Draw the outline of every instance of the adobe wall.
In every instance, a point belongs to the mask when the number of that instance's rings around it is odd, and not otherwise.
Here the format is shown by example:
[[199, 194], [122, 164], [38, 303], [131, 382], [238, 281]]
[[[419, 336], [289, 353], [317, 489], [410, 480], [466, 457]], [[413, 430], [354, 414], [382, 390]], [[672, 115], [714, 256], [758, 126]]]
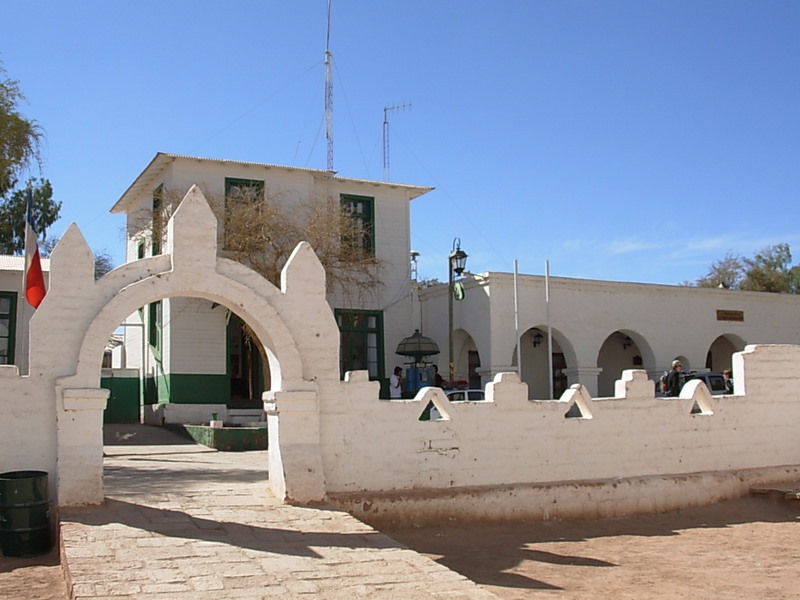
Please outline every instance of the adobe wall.
[[[450, 404], [439, 390], [425, 387], [413, 401], [375, 401], [353, 393], [323, 406], [321, 417], [324, 468], [328, 493], [333, 502], [372, 521], [395, 520], [537, 518], [612, 516], [677, 508], [745, 494], [752, 483], [800, 479], [800, 403], [797, 399], [800, 346], [752, 346], [734, 356], [734, 378], [740, 395], [711, 397], [699, 381], [687, 383], [679, 399], [654, 398], [654, 385], [643, 371], [626, 371], [614, 398], [592, 399], [583, 386], [575, 385], [558, 401], [528, 401], [526, 388], [513, 373], [500, 374], [487, 387], [487, 402]], [[436, 421], [417, 420], [430, 398], [447, 418]], [[582, 416], [566, 417], [579, 409]]]

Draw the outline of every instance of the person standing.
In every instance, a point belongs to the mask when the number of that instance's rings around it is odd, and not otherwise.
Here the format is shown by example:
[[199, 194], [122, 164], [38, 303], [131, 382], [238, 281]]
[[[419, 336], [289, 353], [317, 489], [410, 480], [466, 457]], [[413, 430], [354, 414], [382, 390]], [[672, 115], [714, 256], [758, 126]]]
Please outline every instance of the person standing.
[[390, 399], [398, 399], [402, 398], [402, 368], [398, 366], [394, 368], [393, 374], [390, 377]]
[[683, 384], [682, 375], [683, 368], [682, 363], [678, 360], [674, 360], [672, 363], [672, 368], [667, 376], [667, 396], [672, 397], [678, 397]]
[[724, 384], [725, 383], [726, 394], [734, 394], [734, 387], [732, 377], [732, 372], [729, 368], [723, 371]]

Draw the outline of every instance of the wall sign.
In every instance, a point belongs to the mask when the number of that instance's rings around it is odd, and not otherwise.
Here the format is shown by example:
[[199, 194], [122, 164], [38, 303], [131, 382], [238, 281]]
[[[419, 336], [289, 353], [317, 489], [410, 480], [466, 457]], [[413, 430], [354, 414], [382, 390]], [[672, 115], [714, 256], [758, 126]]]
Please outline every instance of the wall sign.
[[718, 309], [716, 312], [716, 316], [718, 321], [744, 322], [744, 311], [736, 310], [728, 310]]

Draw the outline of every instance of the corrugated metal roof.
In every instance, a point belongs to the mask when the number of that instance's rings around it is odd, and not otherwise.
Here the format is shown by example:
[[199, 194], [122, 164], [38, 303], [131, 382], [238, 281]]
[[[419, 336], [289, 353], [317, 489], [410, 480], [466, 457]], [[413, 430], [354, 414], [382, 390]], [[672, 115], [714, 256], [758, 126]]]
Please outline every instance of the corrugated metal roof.
[[[20, 256], [0, 255], [0, 270], [7, 271], [22, 271], [24, 268], [24, 256]], [[42, 258], [41, 261], [43, 271], [48, 272], [50, 269], [50, 260], [47, 258]]]
[[166, 168], [176, 159], [193, 160], [203, 162], [226, 163], [245, 166], [253, 166], [290, 171], [298, 171], [320, 176], [331, 177], [334, 181], [376, 185], [409, 190], [411, 200], [433, 190], [433, 187], [419, 186], [389, 182], [340, 177], [333, 173], [323, 170], [244, 161], [205, 158], [158, 152], [148, 165], [134, 181], [110, 210], [111, 213], [125, 213], [129, 202], [144, 189], [148, 192], [152, 190]]

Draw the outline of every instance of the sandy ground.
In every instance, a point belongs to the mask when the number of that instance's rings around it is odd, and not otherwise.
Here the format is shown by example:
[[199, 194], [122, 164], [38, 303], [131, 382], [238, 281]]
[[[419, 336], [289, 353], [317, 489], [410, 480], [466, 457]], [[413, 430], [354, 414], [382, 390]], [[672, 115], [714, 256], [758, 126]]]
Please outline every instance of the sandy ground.
[[16, 558], [0, 556], [0, 598], [10, 600], [68, 600], [67, 588], [59, 562], [58, 550], [54, 549], [48, 554], [31, 558]]
[[[800, 501], [772, 501], [761, 497], [739, 499], [705, 507], [658, 515], [596, 521], [535, 522], [493, 525], [466, 525], [450, 524], [385, 531], [397, 540], [481, 584], [503, 599], [554, 598], [561, 600], [662, 599], [800, 599]], [[56, 552], [27, 559], [0, 557], [0, 598], [6, 600], [69, 600]]]
[[571, 521], [459, 526], [451, 525], [386, 531], [393, 538], [455, 570], [507, 600], [534, 598], [567, 600], [656, 599], [800, 599], [800, 501], [772, 500], [762, 497], [748, 497], [705, 507], [657, 515], [596, 521]]

